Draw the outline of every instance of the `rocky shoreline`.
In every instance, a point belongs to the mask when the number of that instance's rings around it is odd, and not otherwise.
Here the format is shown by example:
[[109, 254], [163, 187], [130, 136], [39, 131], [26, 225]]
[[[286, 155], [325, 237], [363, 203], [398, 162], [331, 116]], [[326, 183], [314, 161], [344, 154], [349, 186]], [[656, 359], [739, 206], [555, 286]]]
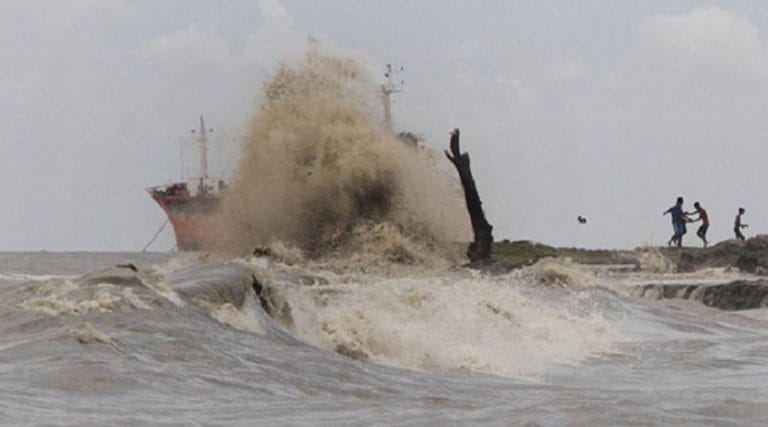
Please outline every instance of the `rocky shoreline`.
[[635, 265], [639, 270], [649, 252], [657, 253], [664, 257], [676, 272], [691, 272], [707, 268], [736, 268], [743, 272], [768, 277], [768, 235], [758, 235], [745, 241], [729, 240], [721, 242], [707, 248], [682, 248], [660, 247], [654, 248], [644, 247], [628, 250], [593, 249], [555, 247], [532, 241], [505, 241], [494, 243], [492, 255], [493, 260], [489, 263], [477, 266], [481, 269], [490, 272], [505, 272], [533, 264], [544, 257], [569, 258], [576, 263], [592, 265], [600, 264], [609, 265]]
[[625, 265], [639, 267], [642, 262], [643, 254], [647, 253], [647, 249], [626, 250], [595, 249], [555, 247], [533, 241], [512, 241], [506, 240], [494, 243], [492, 250], [492, 261], [469, 266], [491, 274], [503, 274], [516, 269], [531, 265], [544, 258], [567, 258], [579, 264], [596, 265]]
[[[591, 265], [626, 265], [628, 269], [639, 271], [644, 269], [649, 253], [657, 256], [669, 272], [687, 273], [709, 268], [733, 269], [758, 276], [768, 276], [768, 235], [758, 235], [745, 241], [733, 240], [724, 241], [707, 248], [637, 248], [633, 250], [600, 250], [577, 248], [558, 248], [531, 241], [503, 241], [495, 244], [492, 251], [493, 261], [478, 267], [489, 274], [502, 274], [534, 263], [543, 258], [568, 258], [577, 263]], [[756, 276], [754, 280], [739, 280], [728, 283], [714, 284], [648, 284], [635, 287], [631, 292], [634, 297], [656, 299], [681, 299], [698, 301], [705, 305], [724, 310], [741, 310], [768, 307], [768, 280]]]

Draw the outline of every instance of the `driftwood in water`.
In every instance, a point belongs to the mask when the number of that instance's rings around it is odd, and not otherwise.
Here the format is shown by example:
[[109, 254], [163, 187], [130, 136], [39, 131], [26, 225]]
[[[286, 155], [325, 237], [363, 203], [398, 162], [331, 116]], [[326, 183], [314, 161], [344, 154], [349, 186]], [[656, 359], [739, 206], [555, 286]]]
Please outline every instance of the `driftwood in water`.
[[491, 247], [493, 242], [492, 227], [487, 221], [485, 217], [480, 199], [470, 168], [470, 159], [468, 153], [460, 153], [459, 142], [459, 129], [455, 129], [451, 132], [450, 147], [450, 152], [445, 151], [445, 155], [453, 164], [456, 168], [459, 175], [464, 192], [467, 209], [469, 213], [474, 237], [474, 241], [468, 246], [467, 255], [472, 263], [490, 260]]

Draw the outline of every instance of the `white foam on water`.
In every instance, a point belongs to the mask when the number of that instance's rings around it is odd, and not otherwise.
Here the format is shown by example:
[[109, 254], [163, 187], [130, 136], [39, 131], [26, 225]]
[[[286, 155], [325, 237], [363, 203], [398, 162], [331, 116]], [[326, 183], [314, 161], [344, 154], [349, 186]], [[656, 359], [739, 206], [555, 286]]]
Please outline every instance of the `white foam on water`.
[[508, 279], [529, 283], [536, 283], [547, 286], [574, 289], [576, 290], [591, 287], [602, 286], [602, 282], [598, 278], [593, 270], [583, 265], [578, 264], [567, 258], [543, 258], [533, 265], [512, 272], [507, 275]]
[[754, 280], [755, 276], [742, 273], [735, 269], [721, 268], [708, 268], [692, 272], [682, 273], [659, 271], [644, 271], [624, 273], [616, 273], [599, 279], [602, 286], [613, 289], [627, 295], [634, 295], [634, 287], [651, 284], [701, 285], [726, 283], [738, 280]]
[[[108, 284], [99, 284], [82, 288], [70, 280], [66, 279], [62, 280], [59, 279], [42, 283], [33, 289], [34, 295], [21, 301], [18, 306], [25, 309], [44, 313], [54, 317], [62, 314], [73, 315], [80, 315], [93, 312], [105, 313], [112, 312], [123, 299], [114, 285]], [[83, 292], [76, 295], [77, 291]]]
[[599, 267], [576, 263], [567, 258], [545, 258], [530, 266], [511, 272], [505, 276], [511, 280], [529, 283], [534, 283], [553, 288], [562, 288], [574, 291], [598, 287], [610, 289], [629, 295], [635, 286], [653, 283], [678, 284], [709, 284], [724, 283], [737, 280], [749, 280], [754, 278], [735, 269], [721, 268], [708, 268], [686, 273], [677, 273], [674, 268], [668, 265], [669, 260], [658, 258], [663, 256], [657, 251], [647, 250], [644, 259], [647, 263], [640, 267], [640, 271], [619, 271], [603, 270]]
[[214, 319], [239, 331], [262, 335], [266, 332], [262, 322], [257, 313], [255, 296], [251, 293], [247, 293], [242, 306], [238, 307], [230, 303], [217, 304], [209, 303], [203, 299], [196, 302], [205, 308]]
[[155, 292], [159, 295], [172, 303], [178, 307], [184, 307], [186, 304], [174, 289], [171, 288], [165, 281], [161, 280], [150, 281], [146, 280], [142, 280], [142, 283], [148, 288]]
[[579, 314], [522, 294], [514, 283], [506, 279], [497, 280], [477, 277], [442, 276], [426, 278], [384, 278], [365, 283], [353, 283], [331, 286], [285, 286], [280, 288], [281, 295], [291, 304], [295, 333], [302, 338], [319, 346], [358, 358], [405, 368], [449, 370], [457, 369], [508, 375], [538, 375], [557, 365], [575, 366], [589, 357], [615, 351], [615, 344], [627, 338], [598, 312]]
[[252, 268], [257, 268], [263, 270], [267, 270], [271, 263], [270, 259], [267, 257], [263, 257], [249, 256], [251, 257], [238, 258], [233, 260], [233, 262], [238, 263], [247, 267]]
[[139, 296], [134, 293], [132, 288], [123, 288], [122, 297], [133, 307], [142, 310], [147, 310], [154, 309], [158, 306], [157, 302], [152, 300], [148, 300]]
[[200, 255], [197, 259], [189, 255], [185, 257], [176, 256], [170, 259], [164, 264], [152, 264], [149, 269], [150, 273], [162, 276], [167, 276], [185, 269], [202, 262]]
[[0, 280], [11, 281], [27, 281], [40, 282], [49, 281], [57, 279], [73, 279], [80, 276], [76, 275], [41, 275], [18, 273], [0, 273]]
[[67, 332], [69, 336], [75, 339], [82, 344], [87, 344], [100, 343], [114, 345], [112, 338], [104, 332], [95, 327], [89, 323], [83, 322], [74, 327], [69, 329]]
[[[159, 419], [178, 424], [258, 419], [280, 424], [338, 424], [342, 419], [358, 425], [383, 416], [394, 424], [420, 423], [481, 424], [490, 421], [550, 424], [569, 419], [592, 425], [632, 424], [644, 419], [650, 424], [720, 424], [727, 418], [735, 424], [758, 425], [765, 418], [766, 310], [723, 312], [689, 301], [646, 301], [601, 288], [603, 281], [645, 282], [650, 276], [671, 280], [722, 278], [736, 273], [720, 270], [691, 274], [614, 271], [549, 260], [503, 276], [489, 277], [461, 269], [400, 275], [330, 272], [305, 264], [287, 266], [268, 258], [242, 260], [253, 268], [267, 298], [272, 293], [290, 303], [290, 311], [276, 304], [272, 319], [264, 317], [257, 300], [211, 307], [211, 316], [196, 305], [195, 293], [186, 301], [191, 310], [179, 310], [150, 291], [118, 274], [120, 285], [102, 286], [102, 297], [119, 296], [112, 309], [120, 314], [103, 314], [92, 305], [88, 316], [67, 315], [51, 318], [44, 314], [17, 310], [19, 301], [45, 297], [75, 303], [98, 300], [94, 274], [79, 282], [60, 278], [40, 282], [10, 283], [4, 289], [2, 373], [8, 396], [3, 402], [10, 424], [110, 424], [151, 424]], [[247, 283], [248, 270], [219, 268], [200, 272], [199, 283], [229, 290], [217, 280]], [[272, 333], [276, 322], [283, 322], [283, 329], [312, 345], [369, 361], [365, 364], [284, 341]], [[250, 337], [230, 328], [256, 333], [257, 317], [269, 334]], [[490, 373], [510, 378], [460, 373], [456, 370]], [[196, 281], [195, 272], [170, 279]], [[154, 404], [151, 416], [141, 415], [148, 402]], [[179, 411], [184, 408], [199, 408], [205, 395], [206, 410]], [[140, 308], [153, 302], [161, 304], [152, 312]], [[390, 370], [377, 364], [408, 368]], [[317, 397], [307, 407], [307, 395]], [[116, 415], [116, 404], [125, 410]]]
[[658, 273], [672, 273], [675, 271], [676, 267], [675, 263], [661, 252], [659, 248], [650, 246], [648, 247], [644, 247], [637, 251], [637, 255], [639, 262], [639, 268], [641, 272]]

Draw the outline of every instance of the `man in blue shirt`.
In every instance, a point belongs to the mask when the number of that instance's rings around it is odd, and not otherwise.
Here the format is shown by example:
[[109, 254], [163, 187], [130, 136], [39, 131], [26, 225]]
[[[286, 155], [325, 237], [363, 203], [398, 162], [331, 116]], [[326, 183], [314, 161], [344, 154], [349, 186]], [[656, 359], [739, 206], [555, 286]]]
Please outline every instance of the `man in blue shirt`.
[[668, 243], [669, 246], [676, 242], [677, 247], [682, 247], [682, 238], [686, 231], [686, 226], [687, 218], [685, 213], [682, 208], [683, 202], [683, 197], [678, 197], [675, 205], [664, 212], [662, 215], [671, 214], [672, 222], [674, 233]]

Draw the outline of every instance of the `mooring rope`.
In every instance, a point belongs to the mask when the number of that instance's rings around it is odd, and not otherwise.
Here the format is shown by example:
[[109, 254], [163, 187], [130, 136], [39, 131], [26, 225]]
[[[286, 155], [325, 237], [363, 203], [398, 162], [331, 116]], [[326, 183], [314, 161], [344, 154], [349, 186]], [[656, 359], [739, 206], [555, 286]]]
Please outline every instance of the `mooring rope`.
[[147, 248], [151, 245], [163, 230], [167, 224], [168, 224], [169, 220], [167, 217], [165, 221], [160, 228], [155, 234], [150, 241], [146, 244], [142, 250], [142, 252], [146, 252]]

